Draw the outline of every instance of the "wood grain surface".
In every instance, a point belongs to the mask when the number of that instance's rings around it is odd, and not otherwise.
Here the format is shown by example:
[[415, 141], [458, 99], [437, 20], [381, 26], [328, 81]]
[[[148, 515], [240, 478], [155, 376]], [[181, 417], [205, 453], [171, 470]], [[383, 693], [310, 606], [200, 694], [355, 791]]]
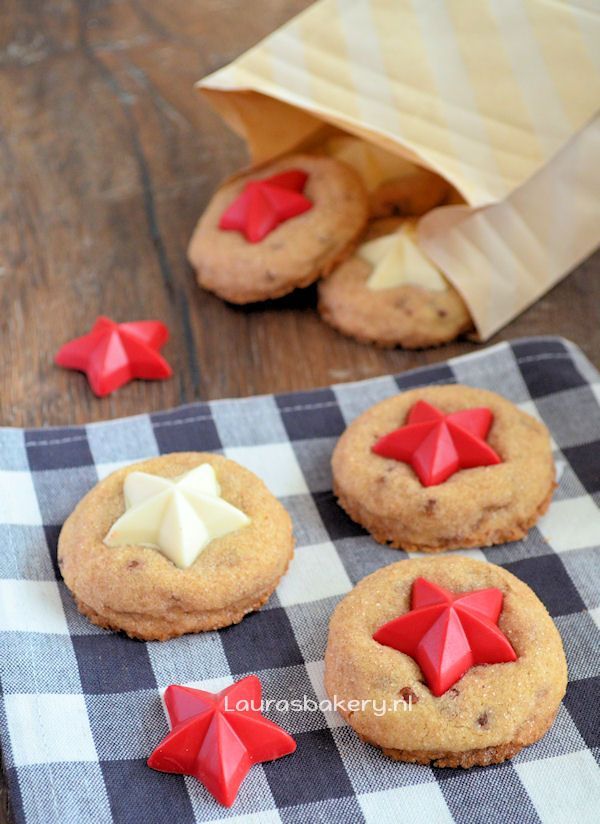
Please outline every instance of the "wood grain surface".
[[[76, 423], [155, 410], [194, 400], [307, 388], [405, 370], [476, 349], [476, 345], [465, 341], [425, 352], [381, 351], [346, 340], [318, 320], [313, 288], [278, 302], [239, 309], [197, 289], [184, 252], [194, 224], [218, 182], [246, 162], [244, 147], [191, 88], [197, 79], [223, 65], [309, 4], [306, 0], [170, 0], [161, 4], [148, 0], [5, 0], [0, 11], [0, 406], [0, 425], [33, 426]], [[83, 376], [53, 367], [53, 355], [63, 342], [88, 330], [99, 313], [120, 320], [160, 318], [170, 326], [172, 337], [164, 351], [176, 374], [164, 383], [135, 382], [103, 401], [93, 397]], [[534, 334], [561, 334], [577, 342], [594, 361], [600, 360], [600, 254], [595, 255], [490, 342]], [[4, 787], [0, 786], [0, 824], [10, 821]]]

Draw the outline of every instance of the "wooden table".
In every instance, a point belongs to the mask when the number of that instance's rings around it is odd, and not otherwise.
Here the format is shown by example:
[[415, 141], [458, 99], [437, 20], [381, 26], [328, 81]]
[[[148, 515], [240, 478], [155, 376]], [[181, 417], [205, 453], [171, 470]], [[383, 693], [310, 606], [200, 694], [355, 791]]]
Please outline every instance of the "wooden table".
[[[404, 370], [469, 351], [476, 345], [465, 341], [425, 352], [380, 351], [345, 339], [320, 322], [314, 308], [314, 290], [305, 290], [277, 303], [237, 309], [196, 288], [185, 254], [186, 245], [198, 215], [218, 182], [246, 161], [243, 146], [191, 89], [195, 80], [221, 66], [310, 3], [306, 0], [262, 0], [260, 6], [243, 0], [122, 0], [118, 3], [39, 0], [33, 14], [27, 4], [7, 3], [0, 21], [0, 279], [0, 425], [32, 426], [75, 423], [160, 409], [192, 400], [306, 388]], [[88, 330], [97, 315], [104, 313], [118, 320], [159, 317], [171, 327], [172, 337], [164, 352], [176, 371], [173, 379], [163, 383], [135, 382], [104, 401], [94, 398], [82, 376], [52, 366], [53, 355], [63, 342]], [[544, 333], [561, 334], [577, 342], [592, 359], [600, 362], [600, 254], [595, 255], [491, 341]], [[8, 821], [5, 792], [0, 786], [0, 824]]]

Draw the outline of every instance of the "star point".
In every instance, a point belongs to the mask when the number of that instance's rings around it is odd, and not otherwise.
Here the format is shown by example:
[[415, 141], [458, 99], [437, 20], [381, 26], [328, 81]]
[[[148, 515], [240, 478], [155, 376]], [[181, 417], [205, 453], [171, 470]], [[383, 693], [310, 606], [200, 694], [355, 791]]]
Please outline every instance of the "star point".
[[393, 288], [407, 284], [413, 284], [432, 291], [443, 291], [447, 289], [447, 284], [441, 273], [426, 256], [417, 242], [416, 230], [412, 221], [405, 221], [396, 232], [365, 242], [358, 250], [358, 256], [372, 266], [372, 271], [366, 283], [367, 288], [376, 291]]
[[249, 243], [258, 243], [280, 224], [311, 209], [313, 204], [303, 193], [308, 177], [307, 173], [298, 169], [292, 169], [261, 180], [254, 180], [247, 183], [240, 194], [223, 213], [219, 222], [219, 229], [237, 231], [243, 234]]
[[250, 522], [248, 516], [221, 497], [221, 491], [213, 467], [209, 464], [202, 464], [177, 478], [171, 479], [136, 471], [130, 472], [125, 479], [124, 492], [126, 511], [113, 525], [103, 541], [106, 545], [112, 547], [132, 545], [146, 546], [157, 550], [181, 569], [189, 567], [212, 540], [223, 536], [244, 526]]
[[410, 611], [382, 625], [372, 636], [375, 641], [412, 657], [421, 669], [431, 692], [436, 696], [442, 695], [459, 680], [473, 665], [507, 663], [516, 660], [517, 656], [510, 642], [497, 625], [503, 603], [503, 595], [500, 589], [491, 588], [456, 594], [424, 578], [417, 578], [413, 584]]
[[107, 395], [134, 379], [165, 379], [172, 375], [171, 367], [158, 351], [169, 338], [168, 328], [160, 321], [143, 321], [118, 324], [101, 315], [96, 321], [90, 332], [63, 345], [55, 356], [56, 364], [65, 368], [81, 371], [86, 374], [92, 391], [99, 397]]
[[492, 411], [487, 408], [472, 408], [446, 414], [425, 401], [419, 401], [411, 408], [405, 425], [379, 438], [373, 446], [372, 451], [379, 456], [410, 464], [424, 486], [440, 485], [459, 470], [501, 464], [501, 458], [486, 441], [493, 419]]
[[166, 689], [165, 702], [171, 725], [171, 731], [156, 748], [148, 759], [148, 766], [159, 771], [195, 776], [222, 805], [231, 806], [234, 802], [240, 786], [253, 764], [277, 759], [293, 752], [297, 748], [294, 739], [278, 725], [263, 716], [260, 709], [262, 690], [258, 676], [249, 675], [216, 694], [187, 687], [172, 685]]

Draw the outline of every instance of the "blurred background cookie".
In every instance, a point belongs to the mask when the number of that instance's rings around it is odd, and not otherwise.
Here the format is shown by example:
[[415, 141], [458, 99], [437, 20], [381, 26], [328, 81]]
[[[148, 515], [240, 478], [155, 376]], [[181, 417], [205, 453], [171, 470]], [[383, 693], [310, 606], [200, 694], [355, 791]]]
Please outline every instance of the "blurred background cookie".
[[350, 135], [339, 135], [328, 139], [325, 148], [327, 153], [353, 167], [360, 175], [368, 192], [370, 213], [372, 217], [401, 216], [420, 216], [442, 203], [452, 190], [449, 184], [439, 175], [400, 156], [387, 151]]
[[328, 272], [349, 254], [368, 217], [368, 203], [365, 189], [357, 173], [347, 165], [332, 158], [307, 155], [291, 155], [225, 183], [211, 199], [194, 232], [188, 250], [188, 257], [197, 274], [199, 284], [228, 301], [239, 304], [279, 297], [298, 287], [307, 286]]
[[452, 340], [472, 327], [471, 317], [461, 296], [427, 257], [418, 244], [415, 220], [388, 218], [371, 222], [361, 244], [352, 256], [333, 271], [330, 276], [319, 283], [319, 312], [324, 320], [339, 331], [360, 341], [386, 347], [400, 346], [412, 349], [438, 345]]

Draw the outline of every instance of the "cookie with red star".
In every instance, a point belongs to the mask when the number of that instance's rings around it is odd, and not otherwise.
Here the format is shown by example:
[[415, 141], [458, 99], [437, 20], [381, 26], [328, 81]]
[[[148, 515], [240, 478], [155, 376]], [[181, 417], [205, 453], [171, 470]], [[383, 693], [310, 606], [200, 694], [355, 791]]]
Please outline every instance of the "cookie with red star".
[[329, 697], [362, 740], [379, 747], [393, 759], [441, 767], [483, 766], [504, 761], [543, 736], [552, 725], [567, 685], [567, 666], [560, 636], [543, 604], [526, 584], [500, 566], [455, 555], [451, 557], [413, 559], [389, 565], [364, 578], [338, 605], [331, 619], [325, 659], [325, 686]]
[[324, 148], [326, 153], [349, 164], [359, 173], [369, 194], [371, 216], [375, 218], [397, 215], [418, 217], [447, 201], [452, 191], [448, 183], [436, 173], [371, 143], [347, 134], [336, 134], [328, 139]]
[[491, 391], [456, 385], [417, 388], [384, 400], [366, 411], [349, 425], [337, 444], [332, 459], [334, 490], [341, 506], [353, 520], [365, 527], [378, 542], [410, 551], [434, 552], [443, 550], [494, 545], [521, 539], [548, 508], [555, 485], [555, 472], [549, 433], [544, 425], [506, 399]]
[[368, 200], [366, 191], [357, 173], [345, 163], [331, 158], [298, 154], [288, 156], [226, 182], [217, 190], [197, 225], [188, 248], [188, 258], [196, 271], [198, 283], [231, 303], [242, 304], [280, 297], [296, 288], [306, 286], [328, 273], [350, 253], [368, 218]]

